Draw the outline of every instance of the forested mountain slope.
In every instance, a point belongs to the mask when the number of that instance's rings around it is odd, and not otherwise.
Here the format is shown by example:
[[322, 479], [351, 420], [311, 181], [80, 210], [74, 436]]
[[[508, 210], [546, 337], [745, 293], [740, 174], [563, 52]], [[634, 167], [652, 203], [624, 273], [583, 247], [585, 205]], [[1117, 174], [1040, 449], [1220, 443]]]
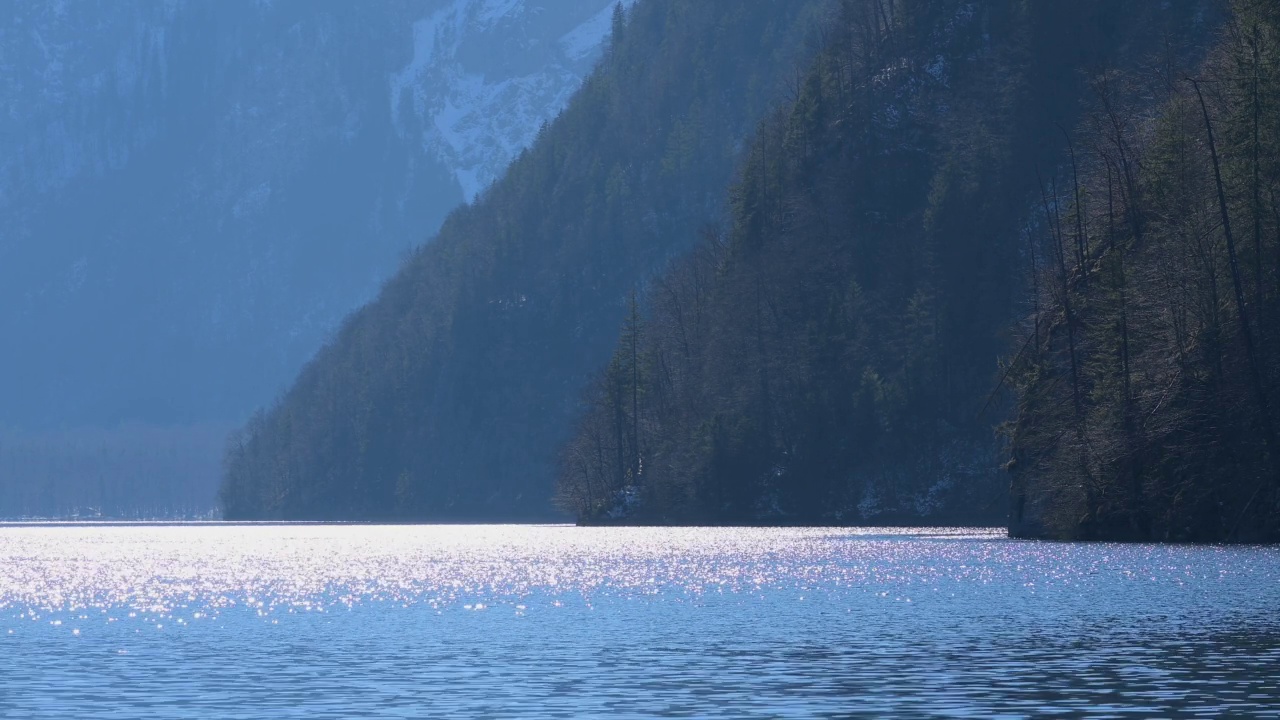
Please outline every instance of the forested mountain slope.
[[778, 0], [745, 3], [696, 0], [645, 0], [615, 19], [608, 54], [565, 111], [477, 202], [452, 214], [435, 239], [413, 254], [376, 301], [354, 314], [275, 405], [255, 418], [230, 445], [221, 499], [228, 518], [544, 518], [550, 516], [555, 451], [567, 436], [587, 377], [607, 360], [625, 312], [627, 291], [676, 253], [692, 245], [698, 227], [720, 216], [724, 189], [744, 142], [805, 56], [804, 34], [825, 2]]
[[[1199, 541], [1280, 541], [1280, 244], [1280, 3], [1237, 0], [1217, 45], [1204, 65], [1181, 74], [1134, 72], [1095, 76], [1095, 98], [1076, 138], [1078, 169], [1047, 189], [1035, 236], [1043, 249], [1036, 270], [1037, 303], [1021, 331], [1028, 341], [1010, 367], [1021, 398], [1011, 430], [1013, 487], [1011, 530], [1016, 535], [1064, 538]], [[1143, 94], [1159, 99], [1157, 112], [1142, 112]]]
[[1025, 306], [1028, 212], [1040, 202], [1036, 168], [1052, 169], [1067, 158], [1064, 127], [1074, 127], [1093, 91], [1092, 74], [1114, 67], [1176, 66], [1203, 44], [1213, 24], [1205, 2], [1073, 2], [848, 0], [826, 31], [826, 48], [795, 85], [793, 102], [764, 121], [744, 160], [726, 224], [642, 291], [626, 321], [613, 358], [591, 390], [583, 420], [562, 454], [558, 500], [584, 522], [841, 523], [1000, 522], [1006, 517], [1008, 480], [999, 470], [1003, 457], [993, 429], [1004, 408], [987, 400], [999, 382], [998, 360], [1013, 341], [1009, 328]]

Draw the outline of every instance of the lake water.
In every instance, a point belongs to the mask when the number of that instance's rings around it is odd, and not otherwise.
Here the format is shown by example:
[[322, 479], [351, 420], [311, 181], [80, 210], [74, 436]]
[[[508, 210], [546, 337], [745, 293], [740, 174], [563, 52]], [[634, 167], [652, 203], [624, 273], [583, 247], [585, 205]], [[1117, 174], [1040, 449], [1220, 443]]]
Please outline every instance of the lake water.
[[560, 526], [178, 525], [0, 526], [0, 716], [102, 718], [538, 717], [1089, 716], [1280, 715], [1280, 550], [1273, 548], [1033, 543], [982, 530], [577, 528]]

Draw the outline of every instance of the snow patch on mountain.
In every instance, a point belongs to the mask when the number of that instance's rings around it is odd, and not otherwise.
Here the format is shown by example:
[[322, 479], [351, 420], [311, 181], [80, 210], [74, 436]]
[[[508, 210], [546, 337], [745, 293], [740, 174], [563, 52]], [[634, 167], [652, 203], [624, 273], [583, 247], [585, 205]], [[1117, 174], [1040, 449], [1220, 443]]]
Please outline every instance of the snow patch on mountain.
[[[562, 110], [593, 65], [598, 49], [610, 30], [614, 2], [596, 1], [600, 8], [563, 34], [553, 44], [539, 44], [526, 29], [538, 19], [541, 9], [526, 7], [524, 0], [457, 0], [413, 23], [413, 54], [409, 63], [390, 77], [391, 120], [400, 136], [418, 139], [426, 153], [436, 157], [449, 168], [468, 203], [499, 177], [514, 157], [532, 142], [540, 126]], [[491, 52], [481, 58], [467, 55], [467, 44], [483, 37], [488, 47], [510, 47], [513, 53], [545, 54], [541, 63], [519, 63], [519, 71]]]

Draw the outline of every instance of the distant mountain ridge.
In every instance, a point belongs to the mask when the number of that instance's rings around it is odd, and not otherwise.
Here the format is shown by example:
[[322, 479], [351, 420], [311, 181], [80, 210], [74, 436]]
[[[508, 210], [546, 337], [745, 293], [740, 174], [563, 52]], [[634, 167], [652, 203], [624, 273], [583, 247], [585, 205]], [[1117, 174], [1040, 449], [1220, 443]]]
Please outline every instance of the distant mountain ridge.
[[126, 419], [157, 422], [235, 419], [272, 396], [350, 309], [370, 297], [407, 249], [426, 239], [451, 207], [479, 193], [562, 106], [594, 61], [609, 0], [539, 4], [505, 0], [456, 0], [359, 6], [344, 2], [23, 4], [0, 22], [0, 52], [6, 71], [0, 83], [0, 237], [0, 329], [10, 341], [2, 352], [0, 425], [58, 425]]
[[[52, 436], [76, 428], [227, 426], [273, 398], [354, 307], [369, 299], [408, 251], [430, 237], [450, 209], [481, 192], [562, 107], [595, 63], [614, 0], [399, 0], [371, 3], [319, 0], [269, 2], [49, 2], [18, 3], [0, 18], [0, 338], [0, 431], [42, 434], [30, 447], [52, 448]], [[0, 484], [28, 481], [0, 470]], [[76, 437], [115, 437], [87, 430]]]

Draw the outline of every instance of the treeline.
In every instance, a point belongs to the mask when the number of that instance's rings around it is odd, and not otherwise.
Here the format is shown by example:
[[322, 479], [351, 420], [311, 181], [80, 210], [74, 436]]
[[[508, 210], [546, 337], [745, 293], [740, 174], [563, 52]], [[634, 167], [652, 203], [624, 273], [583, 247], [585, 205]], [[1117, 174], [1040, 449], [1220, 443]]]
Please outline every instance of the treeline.
[[90, 428], [37, 432], [0, 432], [0, 519], [40, 518], [121, 519], [209, 519], [217, 514], [218, 464], [229, 428], [219, 425], [172, 427], [128, 425], [110, 429]]
[[741, 148], [796, 66], [809, 57], [805, 36], [828, 3], [821, 0], [765, 0], [747, 3], [694, 0], [643, 0], [627, 13], [617, 11], [607, 54], [565, 111], [475, 204], [452, 213], [437, 237], [412, 255], [375, 302], [354, 314], [275, 405], [254, 417], [229, 445], [221, 497], [227, 518], [285, 518], [544, 519], [552, 516], [555, 450], [566, 440], [586, 378], [607, 361], [626, 310], [626, 291], [693, 243], [696, 228], [722, 213], [723, 193]]
[[[1275, 3], [1238, 0], [1224, 16], [1216, 0], [1029, 2], [1018, 0], [866, 0], [728, 3], [640, 0], [629, 13], [618, 10], [607, 55], [567, 109], [475, 204], [453, 213], [436, 239], [415, 253], [374, 303], [354, 314], [275, 406], [259, 414], [229, 442], [221, 498], [228, 518], [546, 519], [551, 498], [582, 522], [845, 523], [1012, 522], [1014, 534], [1080, 537], [1270, 538], [1280, 494], [1275, 449], [1280, 265]], [[1225, 20], [1224, 41], [1206, 61], [1206, 49]], [[1012, 450], [1013, 493], [1000, 468]]]
[[[1191, 71], [1165, 66], [1146, 73], [1101, 73], [1091, 79], [1092, 108], [1076, 133], [1072, 165], [1044, 178], [1041, 211], [1030, 238], [1035, 307], [1021, 330], [1026, 343], [1010, 364], [1009, 375], [1020, 392], [1015, 422], [1011, 425], [1014, 488], [1011, 527], [1015, 534], [1083, 539], [1280, 541], [1280, 412], [1280, 58], [1280, 4], [1270, 0], [1234, 0], [1219, 42], [1204, 65]], [[1142, 112], [1143, 95], [1159, 97], [1158, 112]]]
[[1037, 196], [1034, 167], [1058, 163], [1063, 143], [1054, 123], [1075, 124], [1087, 90], [1083, 68], [1135, 65], [1161, 50], [1170, 61], [1202, 28], [1202, 3], [1060, 3], [846, 0], [824, 34], [824, 49], [793, 84], [790, 102], [763, 122], [741, 163], [725, 224], [706, 230], [700, 245], [634, 298], [615, 355], [588, 392], [579, 428], [562, 453], [557, 500], [584, 522], [841, 523], [1001, 522], [1007, 513], [1007, 478], [999, 471], [1002, 450], [992, 429], [1004, 408], [1000, 399], [988, 403], [1021, 301], [1025, 214]]

